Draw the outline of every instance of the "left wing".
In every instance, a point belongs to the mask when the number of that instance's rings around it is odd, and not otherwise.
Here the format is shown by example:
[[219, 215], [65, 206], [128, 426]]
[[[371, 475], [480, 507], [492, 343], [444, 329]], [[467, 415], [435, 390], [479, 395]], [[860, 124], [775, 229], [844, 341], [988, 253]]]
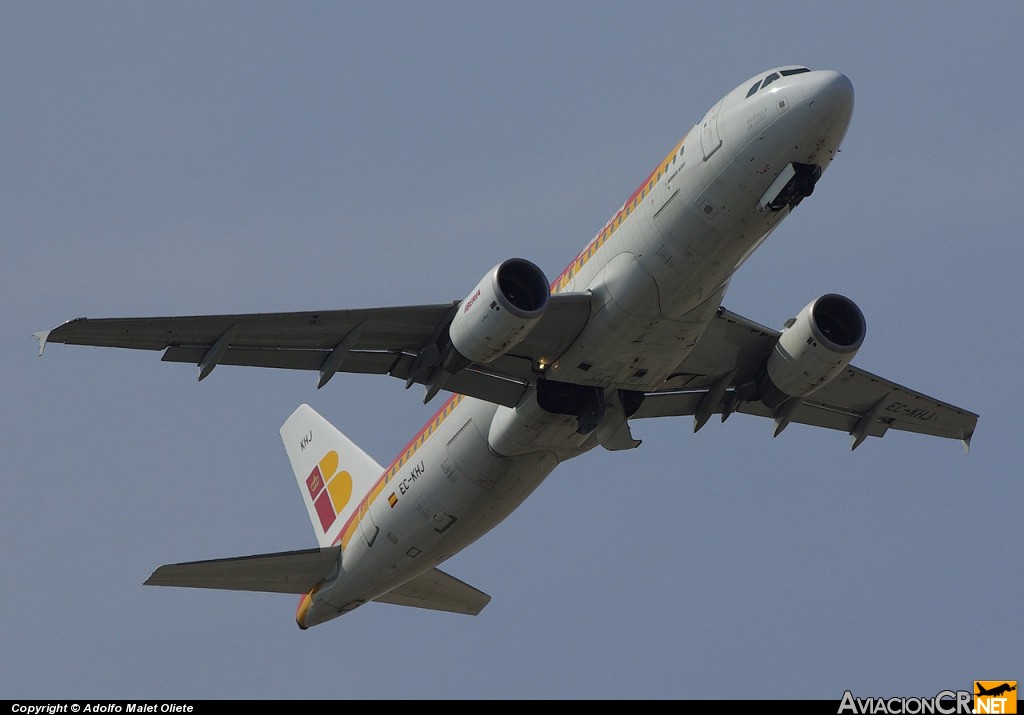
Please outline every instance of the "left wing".
[[721, 414], [723, 422], [733, 411], [775, 419], [775, 436], [792, 422], [845, 431], [851, 435], [851, 448], [856, 448], [869, 436], [883, 437], [889, 428], [961, 440], [966, 451], [976, 427], [978, 415], [935, 399], [850, 365], [838, 376], [805, 398], [793, 398], [773, 409], [756, 399], [746, 400], [745, 389], [781, 334], [720, 307], [717, 315], [671, 380], [675, 388], [646, 394], [641, 405], [631, 418], [694, 415], [696, 431], [714, 414]]
[[[321, 388], [336, 372], [389, 374], [408, 383], [429, 384], [439, 369], [449, 324], [460, 302], [443, 304], [331, 311], [171, 317], [98, 319], [78, 318], [36, 335], [41, 351], [47, 342], [163, 351], [162, 361], [198, 364], [200, 381], [218, 365], [238, 365], [319, 371]], [[590, 314], [590, 295], [585, 293], [562, 293], [550, 296], [546, 312], [524, 340], [486, 366], [475, 364], [445, 378], [443, 389], [514, 407], [524, 392], [539, 358], [563, 352], [585, 326]]]

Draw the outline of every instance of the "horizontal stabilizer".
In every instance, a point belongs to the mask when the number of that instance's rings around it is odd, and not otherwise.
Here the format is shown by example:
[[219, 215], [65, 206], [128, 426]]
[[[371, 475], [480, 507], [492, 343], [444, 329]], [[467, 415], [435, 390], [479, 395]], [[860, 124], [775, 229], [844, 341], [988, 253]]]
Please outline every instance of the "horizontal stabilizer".
[[376, 602], [470, 615], [478, 615], [492, 598], [488, 595], [438, 569], [434, 568], [386, 594], [376, 598]]
[[146, 580], [145, 585], [169, 586], [283, 593], [306, 594], [335, 571], [341, 546], [332, 547], [165, 565], [161, 566]]

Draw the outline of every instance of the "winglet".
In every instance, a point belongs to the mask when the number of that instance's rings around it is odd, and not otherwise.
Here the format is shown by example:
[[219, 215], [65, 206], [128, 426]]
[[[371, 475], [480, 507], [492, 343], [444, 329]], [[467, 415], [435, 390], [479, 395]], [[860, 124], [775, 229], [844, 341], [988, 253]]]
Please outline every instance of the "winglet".
[[973, 431], [968, 434], [961, 440], [965, 456], [969, 454], [971, 440], [973, 436]]
[[43, 354], [48, 337], [52, 330], [47, 330], [45, 331], [37, 332], [32, 335], [38, 340], [39, 344], [39, 350], [38, 355], [40, 358]]

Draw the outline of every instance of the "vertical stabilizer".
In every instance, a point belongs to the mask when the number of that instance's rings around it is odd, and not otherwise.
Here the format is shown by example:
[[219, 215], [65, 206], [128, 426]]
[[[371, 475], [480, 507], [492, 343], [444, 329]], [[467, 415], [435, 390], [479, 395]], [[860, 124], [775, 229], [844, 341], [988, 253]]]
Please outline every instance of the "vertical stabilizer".
[[330, 546], [366, 494], [384, 471], [383, 467], [308, 405], [302, 404], [282, 425], [280, 433], [320, 547]]

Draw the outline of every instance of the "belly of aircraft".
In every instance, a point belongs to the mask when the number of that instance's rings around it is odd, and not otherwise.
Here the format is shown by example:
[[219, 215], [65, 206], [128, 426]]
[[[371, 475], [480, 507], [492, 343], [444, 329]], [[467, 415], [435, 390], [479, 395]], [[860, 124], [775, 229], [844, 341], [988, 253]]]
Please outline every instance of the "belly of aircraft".
[[517, 457], [498, 456], [487, 448], [486, 435], [496, 406], [467, 398], [451, 416], [451, 427], [421, 448], [406, 474], [389, 483], [362, 518], [374, 524], [372, 529], [359, 528], [343, 548], [338, 573], [316, 591], [303, 621], [309, 626], [337, 617], [387, 592], [447, 560], [501, 522], [534, 491], [559, 462], [552, 452], [540, 449]]
[[[565, 289], [592, 293], [592, 316], [574, 344], [545, 369], [543, 379], [574, 385], [643, 391], [656, 390], [675, 374], [714, 317], [733, 272], [791, 210], [767, 211], [759, 203], [783, 168], [794, 162], [827, 168], [846, 126], [812, 126], [801, 134], [793, 134], [796, 112], [779, 104], [779, 120], [762, 125], [720, 116], [722, 146], [709, 157], [701, 155], [700, 134], [691, 132], [662, 182], [641, 198], [605, 250], [606, 257], [583, 270]], [[354, 537], [344, 544], [337, 577], [319, 587], [305, 618], [309, 625], [338, 616], [435, 567], [494, 527], [531, 494], [558, 462], [581, 454], [598, 444], [592, 433], [580, 434], [577, 417], [541, 409], [532, 386], [515, 409], [467, 399], [415, 457], [413, 463], [375, 498]]]

